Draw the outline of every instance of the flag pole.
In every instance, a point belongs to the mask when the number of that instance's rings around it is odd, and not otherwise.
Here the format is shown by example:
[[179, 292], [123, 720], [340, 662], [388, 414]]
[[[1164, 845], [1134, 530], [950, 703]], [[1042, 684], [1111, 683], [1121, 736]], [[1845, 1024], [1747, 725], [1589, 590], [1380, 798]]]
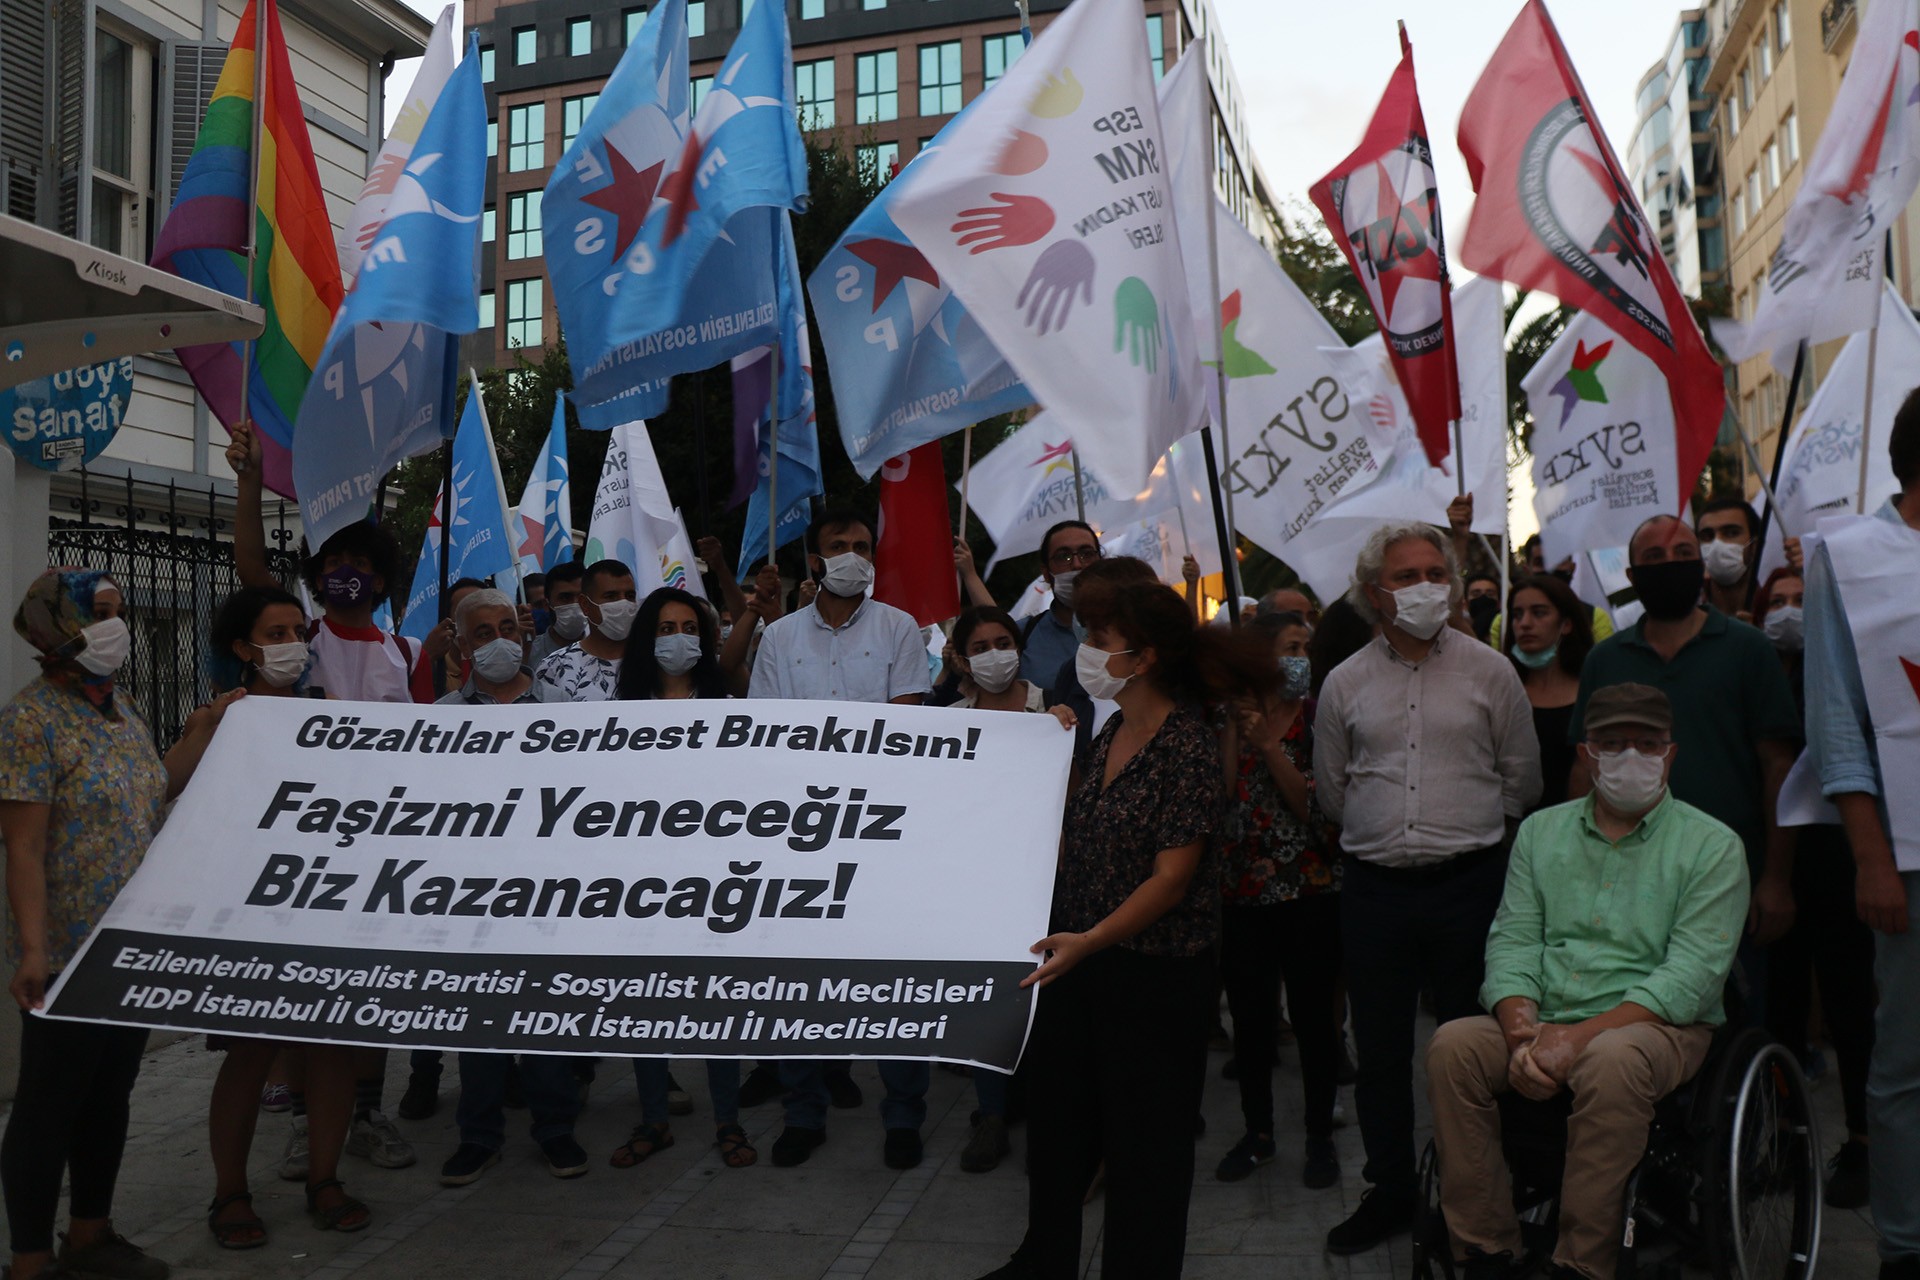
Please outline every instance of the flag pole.
[[1240, 597], [1237, 559], [1230, 533], [1228, 516], [1223, 500], [1224, 487], [1221, 483], [1214, 446], [1213, 433], [1210, 429], [1201, 432], [1215, 525], [1223, 563], [1223, 585], [1229, 603], [1235, 606], [1229, 610], [1229, 625], [1236, 630], [1240, 625], [1237, 603]]
[[[254, 273], [257, 256], [258, 189], [261, 169], [261, 149], [264, 127], [265, 45], [266, 10], [273, 0], [253, 0], [255, 21], [253, 37], [253, 93], [247, 210], [246, 264], [244, 300], [250, 305], [255, 301]], [[242, 343], [238, 407], [239, 421], [252, 424], [250, 408], [250, 369], [255, 349], [255, 338], [248, 338]]]
[[[1762, 513], [1757, 543], [1764, 548], [1769, 525], [1773, 522], [1778, 505], [1776, 496], [1782, 471], [1789, 429], [1797, 404], [1807, 357], [1808, 343], [1803, 338], [1796, 346], [1795, 359], [1769, 477], [1765, 484], [1767, 507]], [[1779, 527], [1783, 539], [1789, 536], [1783, 518]], [[1759, 468], [1757, 457], [1755, 463], [1757, 472]]]
[[958, 538], [963, 542], [967, 538], [968, 509], [968, 486], [970, 474], [972, 424], [968, 424], [963, 434], [962, 472], [959, 494], [960, 498]]
[[777, 493], [778, 473], [778, 444], [780, 360], [780, 343], [777, 337], [771, 349], [771, 371], [768, 440], [769, 444], [768, 545], [767, 563], [774, 566], [777, 556], [777, 535], [778, 513]]
[[[1222, 347], [1215, 369], [1215, 382], [1218, 417], [1205, 430], [1205, 455], [1223, 561], [1223, 585], [1229, 601], [1237, 602], [1241, 594], [1237, 558], [1234, 554], [1234, 521], [1231, 496], [1222, 486], [1213, 441], [1216, 432], [1219, 438], [1219, 453], [1231, 458], [1228, 400], [1228, 377], [1225, 367], [1225, 353]], [[1205, 322], [1210, 326], [1219, 326], [1221, 312], [1221, 297], [1216, 218], [1217, 208], [1209, 170], [1206, 194], [1206, 236], [1211, 304], [1211, 313]], [[1208, 113], [1214, 128], [1220, 127], [1207, 60], [1203, 53], [1201, 70], [1206, 73]], [[1231, 610], [1230, 625], [1238, 626], [1238, 607]], [[1203, 43], [1211, 37], [1201, 36]]]
[[1074, 479], [1074, 491], [1076, 506], [1076, 517], [1082, 524], [1086, 523], [1086, 510], [1080, 460], [1076, 446], [1070, 445], [1070, 455], [1073, 463]]

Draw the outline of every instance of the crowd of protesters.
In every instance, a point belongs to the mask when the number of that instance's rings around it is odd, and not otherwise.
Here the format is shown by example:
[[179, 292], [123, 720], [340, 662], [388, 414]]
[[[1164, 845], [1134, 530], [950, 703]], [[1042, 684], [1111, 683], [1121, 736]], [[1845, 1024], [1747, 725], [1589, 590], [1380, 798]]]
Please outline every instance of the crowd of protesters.
[[[1920, 870], [1884, 798], [1920, 761], [1912, 736], [1877, 728], [1859, 654], [1882, 648], [1848, 621], [1857, 556], [1788, 540], [1788, 566], [1757, 582], [1762, 527], [1751, 506], [1729, 497], [1641, 525], [1627, 550], [1636, 611], [1626, 619], [1581, 600], [1534, 540], [1511, 575], [1461, 573], [1461, 538], [1417, 521], [1381, 525], [1358, 552], [1350, 591], [1325, 607], [1289, 588], [1211, 622], [1140, 560], [1105, 556], [1092, 526], [1062, 521], [1039, 548], [1051, 605], [1023, 624], [995, 604], [960, 543], [954, 561], [969, 600], [936, 663], [911, 617], [873, 598], [875, 524], [857, 511], [826, 511], [806, 533], [807, 578], [792, 596], [771, 567], [735, 583], [716, 542], [701, 543], [718, 604], [670, 587], [639, 598], [632, 568], [615, 560], [557, 566], [517, 600], [477, 580], [451, 583], [444, 619], [418, 647], [375, 626], [374, 610], [399, 581], [398, 547], [378, 524], [353, 525], [308, 555], [302, 572], [314, 615], [268, 573], [258, 520], [259, 446], [237, 432], [239, 589], [212, 618], [210, 679], [217, 692], [166, 754], [116, 685], [129, 637], [123, 588], [97, 569], [54, 569], [32, 583], [13, 620], [43, 672], [0, 710], [0, 807], [22, 1067], [0, 1157], [14, 1276], [164, 1277], [169, 1269], [115, 1232], [111, 1204], [145, 1032], [35, 1017], [45, 992], [127, 880], [233, 700], [275, 696], [464, 704], [743, 697], [944, 705], [1053, 716], [1075, 743], [1049, 935], [1033, 942], [1038, 1009], [1018, 1073], [974, 1072], [977, 1106], [960, 1167], [984, 1173], [1011, 1155], [1009, 1128], [1024, 1114], [1028, 1218], [1000, 1278], [1053, 1280], [1079, 1274], [1082, 1204], [1105, 1188], [1105, 1275], [1180, 1275], [1207, 1057], [1225, 999], [1243, 1128], [1210, 1157], [1216, 1179], [1240, 1181], [1277, 1162], [1313, 1190], [1337, 1185], [1338, 1087], [1352, 1080], [1367, 1194], [1325, 1240], [1334, 1255], [1367, 1252], [1410, 1228], [1416, 1207], [1416, 1064], [1424, 1060], [1448, 1228], [1464, 1275], [1484, 1280], [1522, 1273], [1494, 1097], [1572, 1098], [1553, 1275], [1613, 1276], [1626, 1187], [1658, 1101], [1699, 1071], [1717, 1025], [1763, 1025], [1815, 1074], [1837, 1075], [1847, 1121], [1823, 1190], [1829, 1205], [1873, 1210], [1887, 1279], [1920, 1279]], [[379, 1216], [342, 1181], [343, 1157], [400, 1169], [417, 1157], [384, 1100], [384, 1051], [228, 1037], [208, 1108], [210, 1229], [221, 1248], [249, 1249], [292, 1227], [256, 1215], [245, 1174], [261, 1108], [294, 1113], [280, 1176], [301, 1183], [314, 1229], [358, 1232]], [[677, 1142], [670, 1118], [692, 1110], [674, 1071], [705, 1070], [717, 1154], [729, 1170], [759, 1163], [739, 1112], [778, 1097], [785, 1119], [766, 1162], [797, 1167], [827, 1140], [827, 1111], [862, 1104], [845, 1062], [634, 1059], [636, 1125], [605, 1163], [630, 1169]], [[498, 1163], [517, 1107], [554, 1177], [581, 1177], [597, 1162], [573, 1136], [587, 1061], [535, 1055], [458, 1054], [457, 1145], [437, 1174], [445, 1186], [472, 1184]], [[881, 1162], [899, 1171], [921, 1163], [929, 1063], [880, 1062]], [[1919, 563], [1920, 392], [1896, 418], [1889, 451], [1902, 494], [1876, 513], [1878, 545]], [[1802, 751], [1839, 821], [1785, 823], [1782, 790]], [[442, 1054], [414, 1052], [397, 1119], [422, 1120], [441, 1105]], [[1270, 1074], [1284, 1042], [1298, 1047], [1302, 1097], [1277, 1101]], [[1439, 1027], [1422, 1045], [1422, 1001]], [[55, 1252], [62, 1186], [70, 1212]]]

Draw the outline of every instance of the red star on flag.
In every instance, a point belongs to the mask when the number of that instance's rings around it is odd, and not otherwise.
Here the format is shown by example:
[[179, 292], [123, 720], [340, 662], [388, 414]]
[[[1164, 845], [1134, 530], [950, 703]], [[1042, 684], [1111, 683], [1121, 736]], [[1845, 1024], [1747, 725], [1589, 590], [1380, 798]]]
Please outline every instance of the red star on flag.
[[523, 541], [516, 551], [516, 555], [522, 558], [530, 557], [541, 558], [544, 547], [544, 521], [522, 515], [519, 518], [524, 527]]
[[669, 208], [662, 236], [662, 246], [671, 245], [681, 234], [691, 213], [699, 208], [694, 180], [703, 151], [703, 145], [697, 133], [690, 131], [677, 167], [661, 187], [660, 196], [668, 202]]
[[872, 266], [875, 271], [872, 311], [876, 311], [903, 279], [919, 280], [937, 288], [940, 282], [938, 274], [919, 251], [911, 245], [884, 239], [869, 239], [847, 244], [848, 252]]
[[606, 147], [608, 171], [612, 179], [608, 185], [581, 198], [583, 202], [615, 215], [618, 219], [614, 259], [621, 257], [640, 231], [651, 208], [664, 162], [657, 162], [643, 170], [636, 170], [624, 156], [608, 142]]
[[[1424, 248], [1412, 258], [1392, 254], [1384, 267], [1378, 266], [1381, 254], [1375, 256], [1377, 285], [1381, 298], [1383, 318], [1390, 318], [1394, 313], [1397, 294], [1402, 284], [1411, 279], [1429, 280], [1437, 284], [1441, 282], [1441, 265], [1430, 238], [1428, 221], [1414, 229]], [[1379, 214], [1384, 219], [1391, 219], [1394, 242], [1398, 242], [1409, 211], [1394, 187], [1385, 162], [1376, 165], [1379, 170]], [[1427, 198], [1423, 192], [1419, 202], [1424, 205]]]
[[1915, 691], [1916, 697], [1920, 699], [1920, 665], [1908, 660], [1903, 657], [1900, 661], [1904, 672]]

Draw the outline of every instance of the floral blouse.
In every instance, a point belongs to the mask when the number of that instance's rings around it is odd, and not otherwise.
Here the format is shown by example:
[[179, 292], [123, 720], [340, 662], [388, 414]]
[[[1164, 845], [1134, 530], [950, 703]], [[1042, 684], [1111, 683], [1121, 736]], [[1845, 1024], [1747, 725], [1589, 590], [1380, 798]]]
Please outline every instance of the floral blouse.
[[1302, 823], [1290, 809], [1261, 752], [1240, 737], [1234, 778], [1216, 838], [1222, 864], [1223, 901], [1230, 906], [1270, 905], [1339, 889], [1340, 865], [1324, 846], [1326, 821], [1320, 810], [1312, 768], [1313, 746], [1309, 704], [1282, 738], [1282, 750], [1308, 783], [1310, 822]]
[[[1113, 912], [1152, 875], [1155, 856], [1167, 849], [1204, 841], [1217, 823], [1222, 798], [1217, 742], [1199, 711], [1177, 706], [1151, 740], [1126, 762], [1110, 785], [1102, 786], [1108, 753], [1124, 714], [1116, 712], [1093, 742], [1083, 782], [1070, 798], [1065, 812], [1065, 844], [1056, 886], [1054, 917], [1056, 931], [1085, 932]], [[1178, 957], [1194, 955], [1214, 946], [1218, 936], [1218, 871], [1211, 850], [1204, 850], [1184, 900], [1122, 946], [1147, 955]]]

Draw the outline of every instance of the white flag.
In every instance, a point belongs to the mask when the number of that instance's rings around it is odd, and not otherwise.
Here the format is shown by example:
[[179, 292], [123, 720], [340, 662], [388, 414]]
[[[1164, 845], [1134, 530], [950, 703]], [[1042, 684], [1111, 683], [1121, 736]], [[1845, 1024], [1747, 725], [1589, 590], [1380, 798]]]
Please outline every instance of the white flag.
[[[1198, 324], [1199, 359], [1212, 370], [1221, 356], [1218, 328], [1206, 322], [1217, 306], [1209, 226], [1215, 204], [1210, 92], [1206, 61], [1208, 44], [1205, 36], [1195, 38], [1161, 80], [1158, 93], [1164, 137], [1169, 156], [1169, 178], [1173, 193], [1172, 205], [1179, 232], [1191, 310]], [[1206, 378], [1206, 398], [1213, 416], [1218, 417], [1216, 378]]]
[[365, 184], [346, 222], [341, 249], [341, 267], [343, 290], [352, 290], [361, 260], [385, 220], [387, 205], [408, 162], [415, 143], [433, 107], [452, 72], [456, 61], [453, 32], [455, 5], [446, 5], [428, 38], [423, 61], [395, 118], [394, 125], [370, 166]]
[[[1789, 436], [1776, 495], [1779, 501], [1759, 563], [1760, 579], [1785, 562], [1783, 538], [1812, 533], [1821, 519], [1851, 512], [1859, 494], [1861, 422], [1865, 399], [1865, 368], [1870, 335], [1861, 333], [1847, 341]], [[1920, 368], [1920, 323], [1890, 285], [1883, 288], [1873, 412], [1880, 455], [1869, 459], [1867, 515], [1900, 488], [1885, 462], [1885, 430], [1913, 386], [1913, 371]]]
[[1138, 0], [1078, 0], [1051, 23], [1006, 75], [896, 180], [906, 184], [892, 204], [895, 222], [966, 306], [972, 318], [1077, 443], [1086, 466], [1123, 492], [1144, 489], [1153, 464], [1175, 440], [1200, 424], [1205, 408], [1184, 267], [1172, 215], [1168, 163]]
[[670, 500], [644, 421], [615, 426], [611, 431], [591, 517], [583, 562], [586, 566], [608, 557], [631, 567], [640, 599], [664, 585], [678, 586], [704, 598], [700, 577], [691, 571], [693, 560], [678, 513]]
[[1876, 0], [1863, 8], [1851, 57], [1823, 132], [1810, 157], [1802, 183], [1785, 218], [1780, 245], [1773, 256], [1752, 323], [1714, 320], [1714, 336], [1736, 362], [1771, 350], [1777, 367], [1789, 368], [1798, 341], [1817, 343], [1872, 327], [1876, 322], [1878, 289], [1885, 274], [1884, 249], [1888, 229], [1920, 186], [1920, 0]]

